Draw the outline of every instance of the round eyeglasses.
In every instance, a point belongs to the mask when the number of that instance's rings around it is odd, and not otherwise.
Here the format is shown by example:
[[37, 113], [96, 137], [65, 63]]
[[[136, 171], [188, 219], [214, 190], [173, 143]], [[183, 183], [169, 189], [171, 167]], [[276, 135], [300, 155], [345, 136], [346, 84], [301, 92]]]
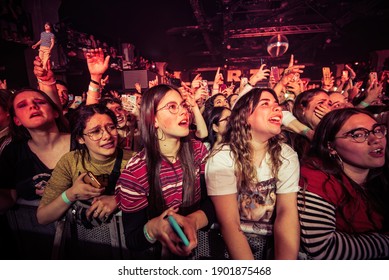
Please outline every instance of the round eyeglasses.
[[370, 130], [363, 128], [359, 128], [351, 130], [350, 131], [345, 133], [341, 136], [335, 137], [336, 138], [345, 138], [349, 137], [356, 142], [361, 143], [365, 142], [368, 138], [371, 133], [377, 138], [379, 139], [383, 138], [387, 134], [387, 130], [386, 125], [382, 124], [375, 124], [372, 130]]
[[173, 114], [177, 114], [179, 111], [180, 107], [187, 110], [188, 112], [190, 109], [190, 105], [184, 101], [180, 104], [179, 104], [175, 102], [170, 102], [165, 105], [159, 109], [156, 110], [156, 112], [157, 112], [161, 110], [169, 110], [169, 112]]
[[87, 133], [86, 133], [82, 135], [86, 135], [93, 141], [98, 141], [101, 139], [102, 139], [104, 132], [105, 131], [111, 135], [114, 136], [118, 135], [117, 127], [113, 124], [108, 124], [103, 127], [97, 127], [91, 131]]

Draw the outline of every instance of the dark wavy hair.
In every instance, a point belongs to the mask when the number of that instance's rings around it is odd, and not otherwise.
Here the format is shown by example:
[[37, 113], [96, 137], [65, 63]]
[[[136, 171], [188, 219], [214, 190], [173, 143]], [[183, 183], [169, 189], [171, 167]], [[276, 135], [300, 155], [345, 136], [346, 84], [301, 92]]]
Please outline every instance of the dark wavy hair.
[[206, 100], [204, 104], [203, 118], [206, 120], [208, 119], [210, 115], [212, 110], [215, 108], [214, 103], [215, 99], [219, 96], [221, 96], [225, 97], [224, 94], [220, 93], [217, 93]]
[[208, 135], [205, 141], [209, 143], [211, 148], [213, 147], [217, 139], [217, 134], [213, 129], [213, 124], [218, 125], [221, 118], [222, 112], [225, 110], [230, 110], [229, 108], [223, 107], [215, 107], [211, 112], [209, 117], [206, 121], [208, 131]]
[[[275, 99], [278, 103], [278, 99], [276, 93], [271, 88], [254, 88], [244, 95], [236, 102], [231, 114], [229, 123], [225, 137], [225, 143], [229, 145], [232, 153], [235, 159], [235, 174], [240, 185], [238, 186], [238, 190], [247, 191], [254, 184], [258, 181], [257, 176], [256, 168], [253, 164], [253, 149], [250, 140], [252, 140], [251, 125], [247, 122], [248, 118], [255, 110], [259, 102], [263, 92], [269, 92]], [[271, 171], [274, 178], [278, 179], [278, 172], [282, 163], [281, 158], [281, 143], [283, 139], [279, 133], [268, 140], [268, 151], [270, 155], [271, 163]]]
[[323, 89], [315, 88], [316, 89], [311, 89], [303, 92], [299, 94], [296, 98], [294, 102], [293, 111], [292, 109], [293, 114], [299, 121], [312, 129], [314, 129], [311, 124], [307, 121], [304, 115], [304, 109], [307, 108], [310, 102], [313, 98], [315, 96], [321, 92], [323, 92], [327, 94]]
[[[346, 217], [342, 210], [342, 206], [347, 204], [352, 200], [352, 196], [348, 192], [344, 182], [344, 177], [346, 177], [356, 191], [370, 198], [367, 200], [369, 204], [368, 217], [371, 217], [371, 210], [372, 208], [381, 213], [385, 207], [385, 201], [380, 197], [379, 193], [388, 193], [389, 180], [383, 173], [383, 168], [376, 168], [370, 169], [364, 188], [356, 183], [344, 173], [341, 163], [335, 158], [330, 156], [330, 152], [329, 147], [335, 140], [336, 135], [350, 117], [360, 114], [364, 114], [375, 120], [374, 116], [365, 110], [356, 108], [344, 108], [331, 111], [325, 115], [316, 128], [309, 153], [307, 158], [303, 159], [303, 163], [313, 169], [321, 170], [327, 175], [327, 179], [323, 183], [323, 188], [325, 191], [332, 175], [338, 181], [346, 195], [342, 200], [338, 209], [345, 221], [348, 221], [354, 217]], [[302, 176], [304, 182], [308, 179]], [[350, 230], [353, 230], [349, 222]]]
[[11, 121], [10, 124], [10, 129], [13, 140], [22, 140], [31, 139], [31, 136], [27, 129], [23, 126], [17, 126], [12, 119], [16, 116], [14, 106], [14, 101], [17, 96], [22, 93], [29, 91], [36, 92], [40, 94], [48, 103], [52, 108], [52, 109], [58, 113], [59, 117], [55, 119], [55, 121], [59, 131], [67, 133], [69, 132], [69, 126], [67, 121], [64, 117], [62, 111], [46, 93], [38, 89], [28, 88], [24, 88], [17, 91], [13, 94], [9, 100], [8, 109], [10, 116]]
[[[162, 154], [159, 144], [157, 129], [155, 126], [155, 119], [158, 105], [167, 92], [174, 90], [181, 95], [178, 89], [170, 85], [162, 84], [153, 87], [143, 93], [140, 112], [140, 131], [144, 146], [146, 157], [146, 161], [148, 173], [148, 181], [150, 189], [148, 200], [149, 204], [148, 209], [148, 216], [153, 217], [159, 215], [166, 209], [166, 205], [162, 193], [160, 185], [160, 171], [162, 158], [169, 163], [171, 162]], [[191, 207], [194, 203], [195, 191], [194, 187], [195, 183], [195, 171], [199, 166], [201, 162], [195, 162], [193, 149], [191, 141], [189, 137], [182, 137], [180, 140], [180, 147], [178, 151], [178, 155], [183, 171], [183, 207]], [[173, 164], [170, 164], [174, 172], [175, 172]]]
[[82, 160], [82, 165], [86, 170], [85, 166], [86, 161], [90, 161], [90, 156], [89, 151], [85, 144], [79, 144], [78, 139], [85, 137], [84, 132], [86, 126], [91, 117], [97, 114], [108, 115], [111, 119], [114, 125], [117, 126], [117, 121], [115, 116], [113, 112], [103, 105], [101, 104], [93, 104], [89, 105], [80, 105], [78, 109], [74, 113], [71, 119], [71, 125], [72, 129], [71, 134], [71, 143], [74, 148], [80, 152]]

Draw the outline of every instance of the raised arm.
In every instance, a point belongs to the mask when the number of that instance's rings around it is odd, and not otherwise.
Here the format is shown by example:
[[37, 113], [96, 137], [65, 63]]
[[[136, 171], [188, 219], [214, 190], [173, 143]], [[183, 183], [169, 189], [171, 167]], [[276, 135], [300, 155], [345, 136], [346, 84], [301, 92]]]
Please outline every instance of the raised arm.
[[88, 68], [91, 78], [87, 92], [86, 105], [98, 103], [101, 96], [101, 80], [104, 73], [108, 68], [109, 60], [110, 56], [106, 56], [104, 59], [104, 51], [101, 48], [97, 49], [85, 50], [84, 53], [87, 62]]
[[51, 64], [49, 59], [47, 62], [47, 69], [44, 69], [41, 59], [37, 56], [36, 55], [34, 62], [34, 67], [33, 71], [35, 76], [36, 76], [38, 81], [39, 89], [46, 93], [53, 101], [58, 107], [58, 108], [62, 108], [62, 106], [57, 90], [56, 85], [56, 81], [54, 75], [54, 74], [51, 69]]

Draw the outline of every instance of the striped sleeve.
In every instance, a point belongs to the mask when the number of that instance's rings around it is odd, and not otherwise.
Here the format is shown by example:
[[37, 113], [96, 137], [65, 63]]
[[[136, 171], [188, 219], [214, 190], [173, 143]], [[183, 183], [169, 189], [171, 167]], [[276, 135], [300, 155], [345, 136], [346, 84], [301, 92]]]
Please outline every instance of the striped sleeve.
[[341, 259], [348, 260], [384, 258], [389, 256], [389, 237], [387, 234], [373, 233], [367, 233], [353, 234], [336, 231], [335, 206], [329, 203], [319, 196], [313, 193], [305, 191], [304, 193], [298, 192], [298, 206], [301, 230], [301, 244], [307, 253], [314, 259], [330, 259], [334, 260]]

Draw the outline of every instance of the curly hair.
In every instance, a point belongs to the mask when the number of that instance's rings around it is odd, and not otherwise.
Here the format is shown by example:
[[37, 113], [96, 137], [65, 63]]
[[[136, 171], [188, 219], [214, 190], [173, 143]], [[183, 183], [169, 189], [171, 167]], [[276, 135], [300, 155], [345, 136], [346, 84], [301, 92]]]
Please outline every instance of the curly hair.
[[[278, 99], [276, 94], [272, 89], [266, 88], [254, 88], [243, 96], [236, 102], [231, 114], [229, 123], [225, 137], [225, 144], [228, 144], [235, 159], [235, 175], [240, 183], [238, 187], [238, 191], [248, 191], [251, 186], [258, 182], [256, 167], [253, 163], [254, 162], [253, 153], [253, 148], [250, 142], [252, 139], [251, 126], [247, 121], [248, 117], [253, 113], [258, 105], [261, 96], [263, 92], [270, 92], [278, 103]], [[278, 179], [278, 172], [282, 164], [281, 157], [281, 143], [283, 139], [280, 133], [268, 140], [268, 151], [270, 155], [271, 163], [271, 171], [274, 178]]]

